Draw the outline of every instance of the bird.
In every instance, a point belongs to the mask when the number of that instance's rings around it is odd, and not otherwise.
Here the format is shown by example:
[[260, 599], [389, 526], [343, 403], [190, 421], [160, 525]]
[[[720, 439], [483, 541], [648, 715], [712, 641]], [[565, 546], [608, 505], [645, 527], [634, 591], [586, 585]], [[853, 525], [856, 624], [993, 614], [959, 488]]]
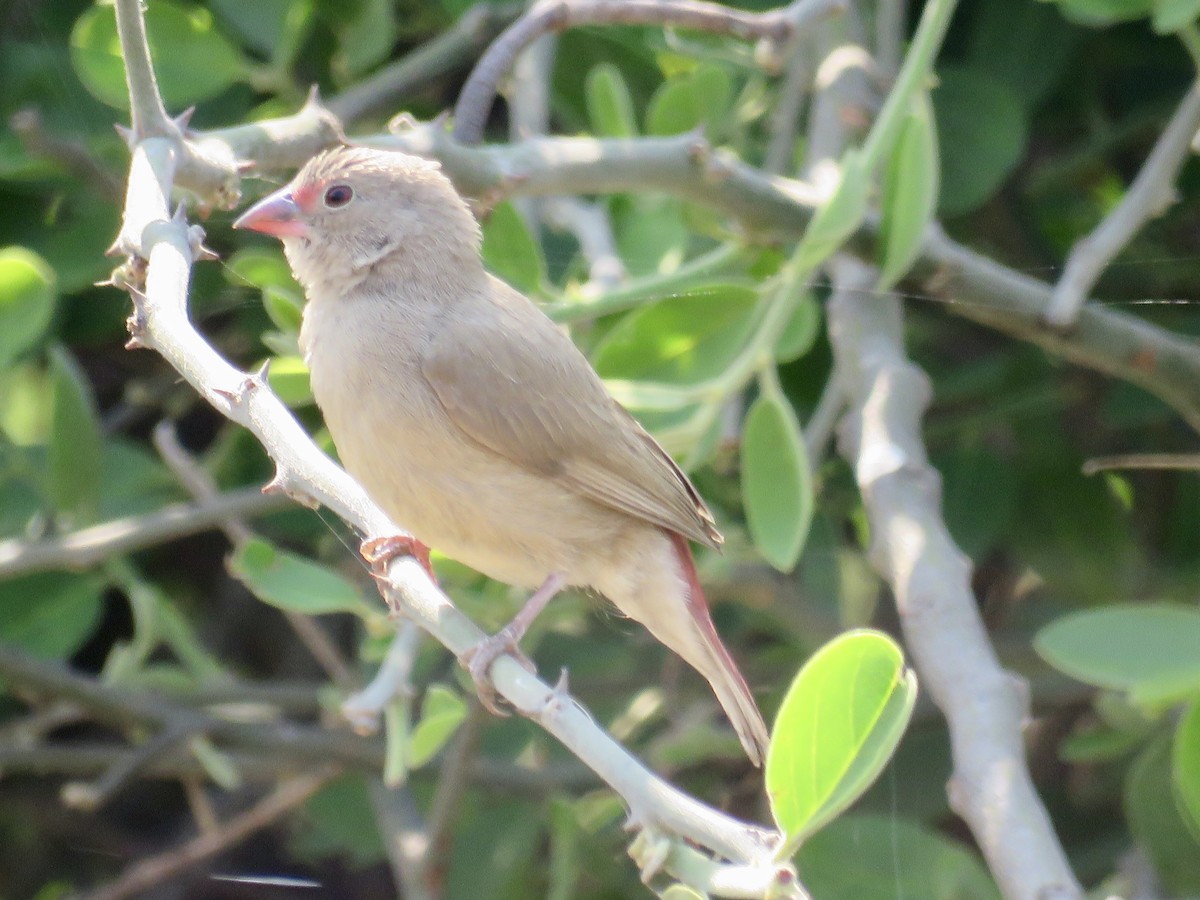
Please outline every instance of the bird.
[[280, 238], [288, 263], [307, 296], [298, 342], [310, 372], [312, 392], [345, 468], [390, 518], [421, 542], [498, 581], [535, 591], [511, 624], [473, 650], [468, 668], [482, 686], [494, 657], [514, 649], [529, 623], [560, 589], [570, 586], [599, 593], [706, 677], [753, 764], [762, 765], [769, 734], [752, 692], [716, 631], [696, 571], [690, 542], [716, 549], [724, 541], [709, 510], [688, 477], [648, 432], [611, 395], [576, 344], [526, 296], [486, 270], [481, 255], [481, 229], [471, 209], [435, 161], [397, 151], [346, 145], [327, 150], [308, 161], [287, 185], [254, 204], [233, 225]]

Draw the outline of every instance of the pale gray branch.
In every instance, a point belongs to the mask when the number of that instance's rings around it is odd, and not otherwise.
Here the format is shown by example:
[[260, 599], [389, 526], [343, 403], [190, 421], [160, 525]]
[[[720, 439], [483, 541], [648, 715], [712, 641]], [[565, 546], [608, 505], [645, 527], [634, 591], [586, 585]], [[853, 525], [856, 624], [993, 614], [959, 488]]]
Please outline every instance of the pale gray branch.
[[846, 0], [800, 0], [787, 6], [761, 13], [746, 12], [702, 0], [544, 0], [535, 5], [494, 41], [479, 61], [461, 90], [454, 112], [456, 140], [464, 144], [475, 144], [482, 140], [484, 127], [500, 82], [523, 50], [542, 35], [584, 25], [663, 25], [723, 34], [746, 40], [762, 40], [775, 47], [784, 46], [794, 33], [808, 24], [843, 8]]
[[1149, 220], [1163, 213], [1176, 199], [1174, 183], [1191, 150], [1191, 143], [1200, 128], [1200, 78], [1190, 88], [1119, 204], [1089, 235], [1076, 242], [1069, 255], [1062, 275], [1054, 290], [1053, 300], [1046, 309], [1046, 319], [1053, 327], [1064, 328], [1075, 323], [1089, 293], [1107, 266]]
[[257, 488], [243, 488], [193, 502], [173, 504], [143, 515], [125, 517], [75, 531], [31, 541], [12, 539], [0, 542], [0, 578], [7, 578], [39, 571], [88, 568], [112, 557], [151, 547], [194, 534], [223, 526], [229, 519], [264, 515], [288, 507], [287, 498], [265, 495]]
[[850, 397], [851, 412], [842, 423], [840, 442], [843, 455], [854, 468], [872, 531], [871, 561], [894, 591], [907, 646], [922, 681], [949, 723], [954, 767], [948, 790], [952, 808], [966, 820], [1008, 900], [1074, 900], [1083, 896], [1026, 767], [1022, 737], [1029, 701], [1026, 683], [1001, 668], [989, 641], [970, 584], [971, 565], [946, 530], [940, 511], [940, 478], [927, 459], [921, 438], [921, 418], [932, 395], [927, 375], [904, 355], [902, 340], [902, 313], [898, 298], [874, 293], [876, 270], [843, 255], [831, 263], [836, 288], [829, 302], [830, 333], [837, 368]]

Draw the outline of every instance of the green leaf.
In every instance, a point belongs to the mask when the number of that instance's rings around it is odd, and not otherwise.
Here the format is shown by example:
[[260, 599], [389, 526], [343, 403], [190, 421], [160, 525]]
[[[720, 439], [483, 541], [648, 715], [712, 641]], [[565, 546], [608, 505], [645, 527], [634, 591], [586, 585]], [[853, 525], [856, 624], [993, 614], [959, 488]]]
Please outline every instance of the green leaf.
[[702, 383], [723, 373], [747, 343], [753, 329], [759, 301], [758, 293], [753, 288], [729, 284], [704, 284], [693, 286], [674, 296], [630, 313], [598, 344], [594, 354], [594, 364], [601, 377], [659, 382], [673, 385]]
[[913, 97], [913, 105], [904, 121], [895, 147], [886, 165], [883, 183], [882, 214], [879, 246], [881, 259], [878, 286], [882, 291], [890, 288], [906, 274], [919, 254], [926, 229], [936, 210], [940, 169], [936, 128], [931, 104], [927, 92], [921, 92]]
[[375, 817], [367, 782], [362, 774], [352, 773], [337, 777], [312, 796], [304, 806], [304, 815], [295, 817], [297, 826], [290, 839], [291, 850], [298, 858], [307, 859], [343, 856], [360, 868], [387, 858]]
[[963, 844], [897, 816], [855, 814], [842, 817], [806, 842], [797, 857], [797, 866], [802, 873], [805, 889], [811, 897], [865, 900], [1000, 900], [1000, 893], [978, 856]]
[[1196, 840], [1200, 842], [1200, 698], [1191, 702], [1177, 726], [1172, 745], [1172, 774], [1180, 812]]
[[288, 288], [271, 285], [263, 289], [263, 305], [273, 324], [286, 334], [295, 335], [299, 332], [303, 317], [304, 302], [300, 294]]
[[1070, 26], [1052, 3], [1025, 0], [991, 0], [972, 9], [965, 62], [972, 68], [986, 71], [1008, 86], [1027, 110], [1035, 110], [1059, 82], [1072, 59], [1081, 34], [1080, 30]]
[[292, 10], [312, 6], [304, 0], [256, 0], [252, 3], [247, 3], [243, 0], [208, 0], [207, 5], [214, 11], [221, 22], [242, 44], [265, 56], [270, 55], [285, 36]]
[[618, 197], [611, 204], [613, 227], [620, 257], [630, 275], [636, 277], [670, 274], [679, 268], [685, 259], [690, 233], [683, 219], [682, 205], [679, 201], [671, 199], [639, 197], [630, 198]]
[[1195, 22], [1200, 15], [1200, 0], [1155, 0], [1152, 21], [1153, 30], [1161, 34], [1169, 34]]
[[775, 358], [777, 363], [784, 364], [795, 361], [808, 353], [814, 345], [821, 332], [821, 306], [810, 291], [806, 291], [798, 300], [791, 317], [780, 334], [775, 346]]
[[314, 402], [307, 366], [301, 357], [293, 355], [271, 357], [268, 375], [268, 380], [271, 388], [287, 406], [294, 408], [310, 405]]
[[103, 472], [103, 442], [98, 411], [90, 383], [71, 355], [62, 347], [54, 347], [50, 354], [49, 372], [52, 398], [50, 431], [48, 436], [47, 493], [56, 511], [67, 516], [76, 522], [85, 522], [94, 518], [98, 509], [101, 493]]
[[947, 215], [961, 215], [974, 209], [992, 196], [1002, 185], [1024, 154], [1027, 141], [1026, 109], [1011, 88], [983, 70], [964, 67], [944, 67], [938, 72], [939, 84], [932, 96], [938, 131], [941, 174], [940, 213]]
[[0, 641], [17, 646], [38, 657], [50, 659], [63, 659], [72, 655], [90, 635], [98, 622], [103, 608], [104, 581], [93, 575], [81, 575], [62, 572], [49, 572], [20, 577], [0, 582]]
[[691, 71], [671, 78], [656, 90], [647, 108], [646, 130], [649, 135], [663, 136], [688, 132], [703, 124], [711, 137], [728, 112], [733, 92], [732, 80], [724, 67], [714, 63], [703, 63]]
[[431, 760], [442, 748], [455, 732], [467, 715], [467, 707], [458, 693], [443, 685], [433, 684], [427, 689], [420, 718], [413, 730], [409, 741], [408, 764], [411, 768], [419, 768]]
[[619, 68], [611, 63], [606, 62], [593, 67], [588, 73], [585, 85], [585, 96], [589, 117], [597, 137], [635, 137], [638, 133], [633, 99]]
[[284, 610], [313, 615], [340, 612], [350, 612], [363, 617], [373, 616], [377, 613], [365, 602], [358, 589], [338, 573], [302, 557], [278, 549], [265, 541], [253, 540], [240, 547], [228, 562], [229, 571], [247, 586], [260, 600]]
[[1130, 768], [1126, 777], [1124, 796], [1125, 816], [1134, 841], [1149, 857], [1158, 876], [1163, 896], [1180, 897], [1194, 897], [1200, 895], [1200, 845], [1181, 817], [1177, 801], [1177, 790], [1172, 778], [1170, 739], [1165, 735], [1147, 747]]
[[828, 643], [809, 659], [788, 689], [774, 726], [765, 769], [766, 787], [774, 818], [786, 837], [776, 857], [791, 857], [805, 840], [854, 802], [875, 780], [891, 756], [910, 719], [917, 692], [915, 676], [905, 667], [901, 650], [889, 636], [869, 629], [849, 632]]
[[950, 532], [963, 551], [971, 558], [982, 558], [996, 546], [1012, 526], [1018, 510], [1018, 474], [1012, 463], [986, 447], [965, 445], [950, 448], [948, 455], [936, 457], [935, 462], [943, 477], [943, 515]]
[[1200, 610], [1190, 607], [1161, 604], [1145, 605], [1119, 605], [1069, 614], [1043, 628], [1034, 639], [1035, 650], [1052, 666], [1081, 681], [1111, 689], [1127, 691], [1135, 702], [1145, 705], [1170, 702], [1200, 689]]
[[387, 58], [396, 41], [398, 28], [393, 0], [361, 0], [352, 6], [339, 31], [338, 48], [333, 65], [339, 77], [347, 81], [369, 70]]
[[540, 246], [534, 239], [521, 216], [510, 203], [504, 202], [493, 208], [483, 229], [482, 256], [487, 267], [497, 276], [522, 292], [529, 294], [538, 292], [545, 278], [545, 264]]
[[280, 288], [294, 296], [302, 298], [303, 293], [281, 251], [264, 247], [249, 247], [238, 251], [229, 258], [223, 269], [229, 282], [237, 287], [245, 283], [264, 291], [269, 288]]
[[[206, 8], [164, 0], [156, 0], [145, 5], [145, 22], [158, 84], [167, 109], [179, 109], [216, 96], [246, 75], [247, 65], [239, 50], [216, 30], [212, 15]], [[129, 109], [124, 66], [117, 34], [114, 8], [110, 5], [96, 5], [85, 11], [76, 22], [70, 37], [71, 60], [79, 78], [91, 93], [101, 101], [119, 109]]]
[[49, 326], [55, 310], [55, 273], [40, 256], [22, 247], [7, 247], [0, 250], [0, 369], [4, 368], [23, 353], [37, 345]]
[[794, 568], [802, 552], [812, 518], [814, 503], [811, 475], [804, 438], [792, 407], [784, 398], [765, 393], [755, 400], [745, 419], [742, 440], [742, 492], [750, 533], [755, 545], [770, 564], [781, 571], [788, 572]]
[[827, 201], [815, 212], [806, 229], [793, 258], [793, 265], [802, 273], [809, 272], [831, 255], [857, 230], [867, 212], [871, 178], [871, 174], [861, 153], [853, 149], [846, 152], [841, 162], [838, 185]]

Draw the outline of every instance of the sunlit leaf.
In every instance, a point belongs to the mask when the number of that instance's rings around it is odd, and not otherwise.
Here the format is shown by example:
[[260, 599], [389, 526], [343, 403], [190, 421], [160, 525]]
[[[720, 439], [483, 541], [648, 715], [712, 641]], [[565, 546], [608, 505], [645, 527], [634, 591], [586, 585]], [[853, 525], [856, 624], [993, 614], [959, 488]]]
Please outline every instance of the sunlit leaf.
[[857, 229], [865, 217], [868, 207], [871, 178], [863, 156], [856, 150], [849, 150], [842, 158], [837, 187], [827, 201], [819, 207], [808, 224], [794, 257], [796, 267], [803, 273], [813, 269], [838, 249]]
[[600, 137], [633, 137], [637, 135], [636, 115], [631, 94], [619, 68], [610, 63], [602, 63], [589, 70], [585, 86], [585, 94], [589, 116], [596, 135]]
[[777, 856], [784, 859], [795, 853], [804, 840], [852, 804], [878, 776], [890, 758], [911, 717], [917, 690], [915, 676], [905, 667], [902, 652], [890, 637], [874, 630], [850, 631], [827, 644], [811, 657], [791, 684], [776, 719], [766, 761], [765, 780], [773, 816], [786, 838]]
[[50, 324], [55, 309], [55, 279], [53, 270], [36, 254], [22, 247], [7, 247], [0, 250], [0, 368], [4, 368], [20, 355], [36, 345]]
[[294, 408], [314, 403], [309, 376], [309, 371], [303, 359], [296, 355], [274, 356], [270, 362], [268, 377], [269, 384], [272, 389], [287, 406]]
[[[240, 51], [216, 30], [211, 12], [205, 7], [186, 5], [168, 0], [155, 0], [144, 7], [146, 27], [157, 80], [164, 102], [169, 109], [179, 109], [217, 95], [247, 74], [247, 66]], [[113, 5], [96, 5], [85, 11], [76, 22], [71, 34], [71, 60], [82, 82], [94, 96], [113, 107], [127, 110], [129, 105], [124, 66], [117, 31]]]
[[545, 264], [540, 246], [534, 239], [521, 216], [510, 203], [501, 203], [492, 210], [484, 226], [482, 254], [487, 268], [497, 276], [524, 293], [535, 293], [540, 289], [545, 277]]
[[411, 734], [407, 761], [410, 768], [419, 768], [431, 760], [452, 736], [467, 715], [467, 706], [459, 694], [446, 686], [434, 684], [427, 689], [420, 717]]
[[1192, 701], [1177, 725], [1172, 747], [1172, 774], [1181, 813], [1196, 840], [1200, 842], [1200, 698]]
[[937, 203], [940, 168], [936, 127], [928, 94], [923, 92], [914, 96], [912, 106], [902, 125], [896, 144], [887, 162], [883, 181], [882, 212], [880, 231], [880, 270], [877, 283], [880, 289], [888, 289], [905, 275], [919, 254], [926, 229], [933, 216]]

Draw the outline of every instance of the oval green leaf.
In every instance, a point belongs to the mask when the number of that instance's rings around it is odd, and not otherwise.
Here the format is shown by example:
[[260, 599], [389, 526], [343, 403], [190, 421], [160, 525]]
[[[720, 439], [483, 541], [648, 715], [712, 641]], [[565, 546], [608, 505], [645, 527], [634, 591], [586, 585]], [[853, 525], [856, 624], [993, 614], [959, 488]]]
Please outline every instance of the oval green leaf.
[[837, 187], [829, 198], [813, 215], [798, 246], [791, 265], [802, 273], [810, 272], [839, 248], [857, 229], [865, 217], [868, 207], [871, 173], [861, 153], [856, 150], [848, 150], [842, 159]]
[[56, 511], [67, 516], [76, 524], [93, 519], [98, 511], [103, 478], [103, 443], [99, 414], [90, 383], [72, 356], [64, 348], [56, 347], [51, 350], [49, 371], [52, 399], [50, 431], [48, 437], [47, 492]]
[[681, 293], [627, 315], [600, 343], [593, 356], [596, 369], [603, 377], [680, 384], [696, 384], [707, 381], [723, 373], [747, 342], [753, 329], [760, 295], [751, 287], [728, 284], [704, 284], [690, 287]]
[[1049, 664], [1080, 681], [1111, 689], [1126, 691], [1134, 702], [1145, 705], [1166, 703], [1200, 690], [1200, 610], [1190, 607], [1162, 604], [1138, 605], [1129, 604], [1071, 613], [1043, 628], [1035, 638], [1034, 647]]
[[766, 762], [765, 779], [773, 816], [786, 838], [776, 858], [790, 858], [808, 837], [850, 805], [872, 784], [890, 758], [910, 719], [917, 692], [915, 675], [905, 668], [902, 651], [890, 637], [877, 631], [861, 630], [846, 633], [824, 646], [807, 662], [788, 689], [774, 726]]
[[278, 549], [265, 541], [253, 540], [240, 547], [228, 562], [229, 571], [241, 581], [261, 600], [280, 609], [310, 615], [340, 612], [350, 612], [365, 618], [378, 614], [365, 601], [357, 588], [338, 573], [302, 557]]
[[814, 504], [812, 480], [804, 438], [792, 407], [782, 398], [764, 393], [756, 399], [745, 420], [742, 442], [742, 491], [748, 527], [755, 545], [770, 564], [781, 571], [788, 572], [794, 568], [802, 552], [812, 518]]
[[914, 95], [912, 107], [904, 122], [884, 173], [880, 243], [880, 271], [878, 285], [881, 290], [889, 289], [908, 272], [919, 253], [926, 229], [936, 209], [939, 186], [940, 167], [936, 127], [927, 91]]
[[492, 210], [483, 229], [482, 255], [486, 266], [497, 276], [519, 290], [527, 294], [539, 291], [545, 277], [545, 264], [540, 247], [531, 234], [524, 220], [511, 203], [504, 202], [498, 205]]
[[0, 369], [4, 368], [21, 354], [35, 346], [46, 331], [53, 316], [55, 305], [54, 271], [40, 256], [22, 247], [6, 247], [0, 251]]
[[932, 96], [938, 130], [941, 183], [939, 210], [944, 215], [959, 215], [969, 212], [991, 197], [1002, 185], [1024, 154], [1028, 136], [1027, 111], [1011, 87], [982, 69], [967, 67], [945, 67], [938, 72], [939, 84]]
[[[238, 49], [216, 30], [211, 13], [206, 8], [175, 3], [170, 0], [155, 0], [145, 5], [145, 23], [158, 84], [165, 105], [170, 109], [182, 108], [215, 96], [242, 78], [248, 68]], [[70, 50], [72, 63], [81, 81], [94, 96], [113, 107], [128, 110], [129, 104], [124, 67], [113, 7], [109, 5], [96, 5], [84, 12], [75, 23], [70, 37]]]
[[811, 292], [806, 290], [797, 301], [793, 313], [777, 339], [775, 347], [775, 359], [780, 365], [792, 362], [804, 356], [814, 345], [821, 332], [821, 307]]
[[1177, 726], [1172, 745], [1172, 775], [1181, 814], [1196, 840], [1200, 842], [1200, 699], [1192, 701]]
[[1172, 33], [1195, 22], [1200, 15], [1200, 0], [1158, 0], [1155, 4], [1152, 19], [1152, 25], [1155, 31], [1161, 34]]
[[1154, 868], [1163, 896], [1178, 897], [1200, 897], [1200, 844], [1181, 817], [1171, 770], [1171, 742], [1165, 735], [1150, 743], [1130, 767], [1126, 776], [1123, 803], [1129, 830], [1136, 845], [1144, 850]]
[[407, 762], [411, 768], [419, 768], [431, 760], [443, 747], [466, 717], [467, 707], [460, 695], [444, 685], [435, 684], [430, 686], [426, 692], [420, 719], [413, 730], [409, 742]]
[[633, 99], [619, 68], [611, 63], [606, 62], [595, 66], [589, 71], [585, 84], [585, 99], [589, 117], [596, 135], [600, 137], [634, 137], [638, 134]]

